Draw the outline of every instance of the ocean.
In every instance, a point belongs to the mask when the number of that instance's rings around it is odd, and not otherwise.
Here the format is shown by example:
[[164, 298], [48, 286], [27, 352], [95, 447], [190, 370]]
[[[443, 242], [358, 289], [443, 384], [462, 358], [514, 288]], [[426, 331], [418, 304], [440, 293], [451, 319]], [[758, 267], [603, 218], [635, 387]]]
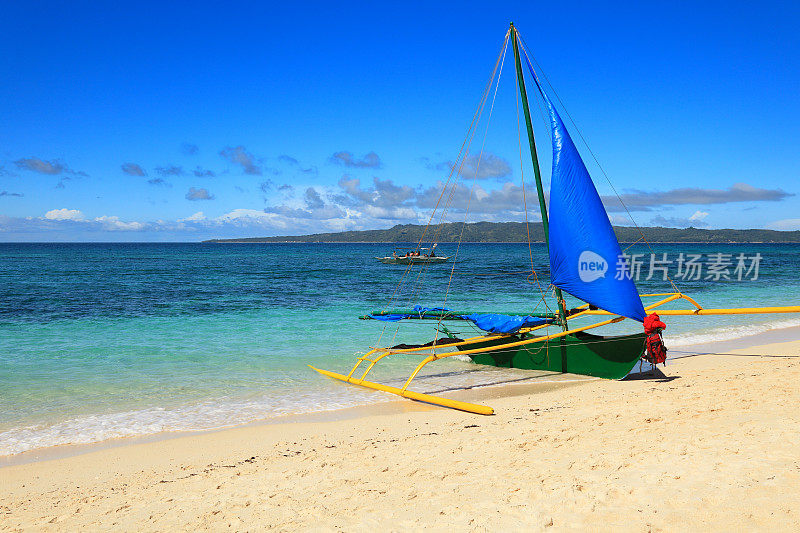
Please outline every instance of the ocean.
[[[190, 243], [150, 244], [7, 244], [0, 244], [0, 456], [56, 445], [86, 443], [165, 432], [220, 428], [287, 415], [323, 411], [392, 400], [392, 396], [327, 380], [308, 368], [308, 364], [347, 373], [356, 355], [370, 346], [433, 340], [434, 324], [408, 321], [400, 326], [357, 317], [387, 305], [405, 272], [404, 267], [379, 264], [374, 257], [392, 253], [392, 244], [212, 244]], [[667, 268], [681, 290], [708, 308], [798, 304], [800, 244], [661, 244], [652, 246], [657, 260], [671, 260]], [[451, 280], [452, 262], [408, 275], [391, 306], [423, 305], [492, 312], [521, 312], [535, 309], [541, 293], [536, 283], [526, 275], [532, 259], [542, 288], [548, 286], [546, 251], [544, 245], [510, 244], [461, 244]], [[792, 315], [667, 317], [666, 345], [678, 347], [753, 334], [772, 329], [800, 325], [800, 317]], [[412, 388], [426, 392], [461, 386], [497, 383], [521, 377], [520, 371], [489, 368], [451, 357], [430, 365]], [[387, 383], [401, 383], [421, 357], [407, 355], [388, 358], [372, 376]], [[650, 250], [637, 245], [642, 271], [637, 285], [642, 293], [671, 291], [657, 268], [649, 280]], [[690, 257], [704, 267], [698, 279], [685, 279]], [[450, 329], [465, 337], [476, 332], [470, 325], [455, 322]], [[608, 331], [629, 332], [640, 326], [627, 320]], [[455, 254], [455, 244], [443, 244], [436, 250], [439, 255]], [[681, 252], [683, 272], [676, 271]]]

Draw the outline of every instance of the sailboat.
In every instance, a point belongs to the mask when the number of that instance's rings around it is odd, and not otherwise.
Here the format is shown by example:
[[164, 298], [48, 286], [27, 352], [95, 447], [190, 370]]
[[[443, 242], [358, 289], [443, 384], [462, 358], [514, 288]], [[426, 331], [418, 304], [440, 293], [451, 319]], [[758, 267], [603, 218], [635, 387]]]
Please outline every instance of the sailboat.
[[[400, 344], [393, 347], [373, 347], [359, 357], [347, 375], [311, 367], [316, 371], [331, 378], [420, 401], [479, 414], [493, 414], [492, 407], [411, 391], [408, 387], [426, 364], [448, 357], [465, 356], [480, 365], [577, 374], [609, 379], [620, 379], [626, 376], [645, 353], [646, 334], [640, 327], [628, 334], [602, 336], [589, 331], [624, 321], [643, 323], [648, 315], [657, 311], [661, 315], [714, 315], [800, 312], [800, 306], [722, 309], [707, 309], [673, 285], [673, 292], [640, 294], [626, 265], [620, 259], [623, 255], [604, 206], [586, 167], [559, 113], [542, 84], [516, 27], [511, 23], [488, 87], [492, 84], [499, 63], [501, 73], [508, 42], [513, 50], [519, 100], [522, 106], [550, 267], [550, 281], [556, 302], [544, 312], [511, 314], [458, 311], [443, 307], [428, 308], [418, 305], [411, 309], [384, 309], [374, 311], [360, 318], [393, 322], [412, 320], [437, 321], [437, 332], [445, 332], [446, 336], [421, 345]], [[553, 155], [548, 211], [543, 187], [523, 68], [523, 57], [531, 80], [549, 118]], [[428, 353], [400, 388], [365, 380], [375, 366], [387, 356]], [[460, 340], [442, 324], [450, 321], [469, 321], [486, 333]], [[565, 292], [585, 303], [571, 309], [566, 309]], [[689, 304], [689, 309], [659, 309], [676, 300]], [[557, 328], [555, 333], [540, 334], [544, 328]], [[599, 321], [583, 324], [592, 317], [601, 317]]]

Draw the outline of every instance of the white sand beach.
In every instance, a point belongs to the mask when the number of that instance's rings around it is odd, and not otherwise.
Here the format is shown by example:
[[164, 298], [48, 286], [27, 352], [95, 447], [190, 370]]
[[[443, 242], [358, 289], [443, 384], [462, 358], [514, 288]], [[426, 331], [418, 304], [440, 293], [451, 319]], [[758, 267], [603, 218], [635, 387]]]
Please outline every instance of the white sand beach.
[[[330, 420], [258, 425], [100, 449], [72, 456], [0, 468], [0, 531], [49, 530], [334, 530], [558, 530], [577, 529], [626, 531], [751, 530], [797, 530], [800, 526], [800, 454], [796, 448], [800, 431], [800, 358], [705, 355], [675, 360], [663, 369], [664, 377], [615, 381], [595, 380], [532, 393], [528, 384], [460, 392], [458, 397], [493, 405], [497, 415], [485, 417], [409, 402], [397, 402], [377, 413]], [[746, 354], [800, 355], [800, 341], [743, 348]]]

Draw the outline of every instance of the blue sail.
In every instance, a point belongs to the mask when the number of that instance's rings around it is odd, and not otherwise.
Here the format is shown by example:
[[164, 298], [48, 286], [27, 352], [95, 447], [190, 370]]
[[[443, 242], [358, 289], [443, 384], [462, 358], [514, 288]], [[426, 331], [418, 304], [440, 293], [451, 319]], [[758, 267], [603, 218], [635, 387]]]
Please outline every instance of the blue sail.
[[556, 109], [539, 84], [529, 61], [528, 66], [548, 107], [551, 121], [553, 149], [553, 159], [549, 211], [549, 252], [552, 284], [586, 302], [605, 310], [642, 322], [646, 314], [639, 294], [626, 266], [618, 261], [623, 255], [601, 200], [586, 168]]

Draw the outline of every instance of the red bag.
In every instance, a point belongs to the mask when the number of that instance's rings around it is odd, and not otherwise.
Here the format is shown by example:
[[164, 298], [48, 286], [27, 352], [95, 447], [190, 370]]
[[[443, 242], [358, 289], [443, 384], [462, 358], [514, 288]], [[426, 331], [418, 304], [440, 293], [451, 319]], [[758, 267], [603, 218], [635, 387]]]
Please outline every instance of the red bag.
[[667, 348], [664, 344], [661, 331], [666, 328], [666, 324], [660, 320], [659, 314], [653, 313], [645, 317], [643, 322], [645, 331], [647, 337], [645, 343], [645, 353], [642, 358], [646, 361], [655, 364], [664, 363], [666, 359]]
[[663, 342], [663, 339], [659, 331], [648, 336], [645, 343], [646, 345], [646, 350], [643, 359], [652, 364], [664, 363], [667, 355], [667, 349]]
[[646, 316], [643, 322], [644, 326], [645, 334], [650, 335], [657, 332], [660, 328], [661, 330], [666, 329], [666, 324], [660, 320], [659, 314], [653, 313], [647, 316]]

